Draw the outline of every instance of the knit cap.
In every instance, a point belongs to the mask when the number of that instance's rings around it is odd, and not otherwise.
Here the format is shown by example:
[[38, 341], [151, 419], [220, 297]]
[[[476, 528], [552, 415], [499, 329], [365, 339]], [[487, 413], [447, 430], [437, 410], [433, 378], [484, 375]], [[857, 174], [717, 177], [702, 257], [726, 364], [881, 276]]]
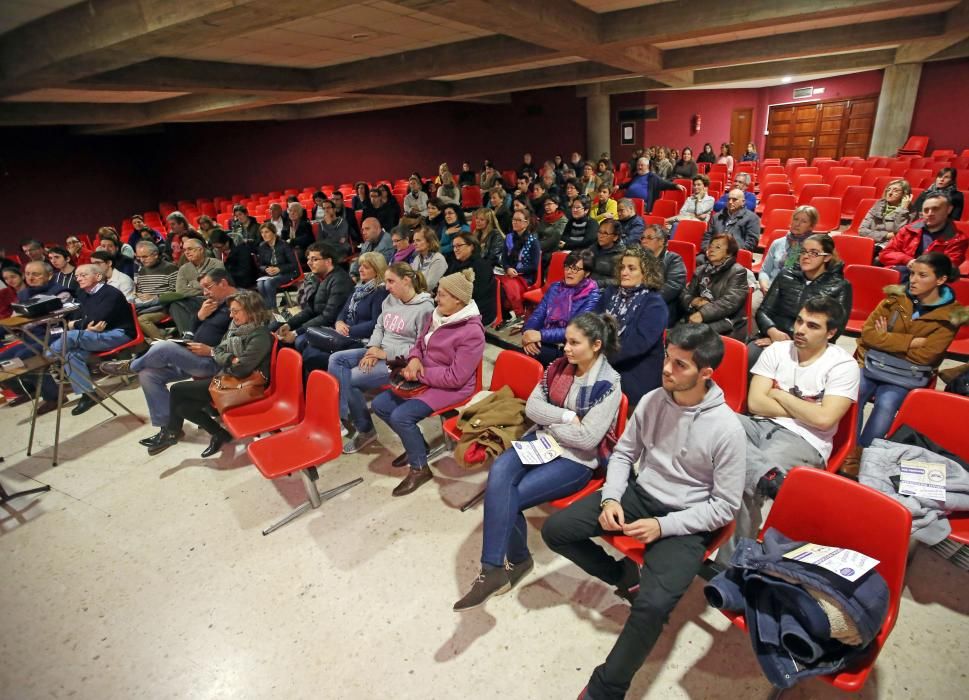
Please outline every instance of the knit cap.
[[472, 301], [473, 283], [475, 276], [473, 270], [466, 269], [443, 277], [438, 281], [438, 286], [462, 302], [466, 305]]

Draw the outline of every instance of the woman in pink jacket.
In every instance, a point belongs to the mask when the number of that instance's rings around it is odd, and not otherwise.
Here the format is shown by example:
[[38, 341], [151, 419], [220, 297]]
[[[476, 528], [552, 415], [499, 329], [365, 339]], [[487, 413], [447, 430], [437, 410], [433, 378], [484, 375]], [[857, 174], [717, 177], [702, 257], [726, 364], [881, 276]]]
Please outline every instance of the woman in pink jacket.
[[405, 496], [433, 478], [427, 459], [427, 446], [418, 423], [435, 411], [469, 399], [475, 391], [477, 369], [482, 360], [485, 340], [481, 316], [472, 297], [474, 273], [469, 269], [440, 278], [436, 297], [437, 306], [408, 356], [408, 364], [402, 371], [405, 379], [420, 382], [428, 388], [414, 398], [405, 399], [388, 390], [375, 397], [371, 405], [372, 411], [391, 427], [403, 443], [405, 451], [392, 462], [395, 467], [409, 466], [408, 474], [393, 491], [394, 496]]

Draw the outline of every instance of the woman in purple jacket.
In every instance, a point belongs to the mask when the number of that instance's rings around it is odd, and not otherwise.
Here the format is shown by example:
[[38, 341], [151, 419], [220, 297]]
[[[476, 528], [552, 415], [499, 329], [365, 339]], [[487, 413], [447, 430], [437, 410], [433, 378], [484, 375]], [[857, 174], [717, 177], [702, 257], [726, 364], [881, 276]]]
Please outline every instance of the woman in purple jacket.
[[472, 298], [474, 273], [468, 269], [440, 278], [436, 297], [437, 306], [408, 356], [408, 364], [402, 371], [404, 379], [418, 381], [429, 387], [417, 397], [405, 399], [388, 390], [375, 397], [371, 405], [372, 411], [388, 424], [401, 439], [405, 452], [392, 461], [395, 467], [409, 466], [408, 474], [392, 492], [395, 497], [411, 493], [434, 477], [428, 465], [427, 446], [418, 423], [435, 411], [471, 398], [475, 391], [477, 370], [483, 356], [485, 338], [480, 313]]

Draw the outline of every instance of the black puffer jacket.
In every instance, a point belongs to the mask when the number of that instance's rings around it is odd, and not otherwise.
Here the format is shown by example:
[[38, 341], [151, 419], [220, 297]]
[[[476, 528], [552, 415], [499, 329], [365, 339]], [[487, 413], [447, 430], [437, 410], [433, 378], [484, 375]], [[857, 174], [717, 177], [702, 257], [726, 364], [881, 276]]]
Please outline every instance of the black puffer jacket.
[[618, 260], [625, 250], [625, 246], [621, 243], [615, 243], [610, 249], [602, 249], [597, 242], [589, 248], [595, 255], [594, 265], [591, 274], [592, 278], [599, 284], [600, 288], [610, 285], [618, 285], [617, 270]]
[[708, 262], [697, 269], [693, 278], [682, 292], [680, 298], [682, 319], [687, 319], [695, 311], [691, 307], [691, 302], [701, 295], [701, 283], [706, 277], [710, 278], [709, 286], [713, 299], [698, 309], [703, 321], [720, 334], [742, 339], [746, 336], [747, 327], [746, 302], [748, 290], [746, 268], [735, 262], [714, 272]]
[[342, 267], [335, 267], [322, 281], [317, 278], [314, 292], [306, 301], [301, 310], [289, 319], [288, 324], [293, 331], [310, 327], [321, 326], [332, 327], [336, 320], [347, 299], [353, 290], [354, 284], [348, 273]]
[[811, 283], [807, 282], [802, 271], [798, 268], [783, 270], [772, 283], [756, 315], [756, 319], [761, 335], [765, 335], [770, 328], [774, 327], [789, 335], [793, 335], [793, 325], [798, 313], [807, 299], [821, 295], [833, 297], [839, 301], [845, 310], [845, 320], [850, 313], [852, 302], [851, 284], [843, 278], [843, 264], [835, 263]]

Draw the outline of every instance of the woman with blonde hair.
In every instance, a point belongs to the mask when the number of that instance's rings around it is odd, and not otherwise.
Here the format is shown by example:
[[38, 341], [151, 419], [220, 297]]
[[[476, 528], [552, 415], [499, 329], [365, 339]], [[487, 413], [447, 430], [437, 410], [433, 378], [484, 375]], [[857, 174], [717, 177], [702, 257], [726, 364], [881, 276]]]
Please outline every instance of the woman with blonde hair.
[[911, 206], [912, 200], [912, 193], [910, 184], [903, 178], [899, 178], [888, 183], [881, 198], [872, 205], [859, 227], [859, 235], [873, 239], [879, 245], [884, 244], [891, 240], [900, 229], [915, 219], [918, 215]]
[[504, 246], [505, 234], [493, 210], [483, 207], [476, 210], [473, 214], [473, 220], [475, 224], [473, 235], [479, 244], [481, 257], [486, 260], [494, 267], [501, 265], [501, 253]]
[[445, 163], [441, 165], [439, 177], [439, 185], [436, 191], [436, 197], [446, 204], [451, 204], [460, 205], [461, 201], [461, 190], [457, 185], [452, 174]]
[[409, 262], [412, 268], [423, 275], [428, 291], [432, 293], [436, 290], [439, 280], [446, 272], [448, 263], [440, 251], [442, 246], [436, 234], [429, 226], [423, 225], [413, 230], [413, 241], [415, 252]]

